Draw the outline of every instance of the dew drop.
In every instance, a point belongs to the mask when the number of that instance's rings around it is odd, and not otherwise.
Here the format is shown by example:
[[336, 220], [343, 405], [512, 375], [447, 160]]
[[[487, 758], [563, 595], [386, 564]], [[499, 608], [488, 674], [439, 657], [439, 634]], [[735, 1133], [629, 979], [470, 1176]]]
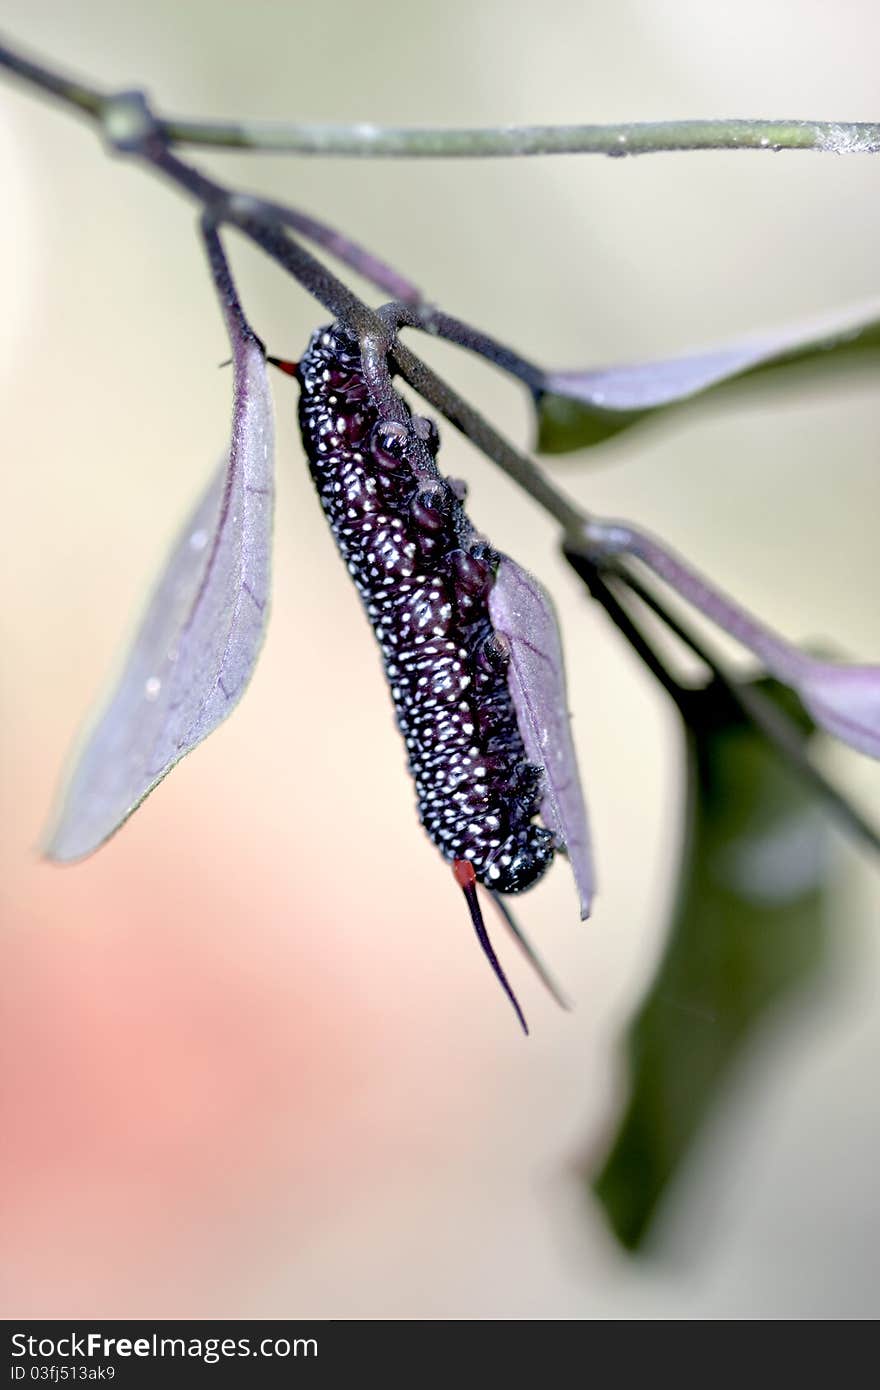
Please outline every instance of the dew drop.
[[191, 534], [189, 542], [190, 548], [195, 551], [199, 551], [205, 548], [208, 538], [208, 532], [204, 529], [198, 529]]
[[158, 698], [161, 688], [161, 680], [153, 675], [145, 681], [144, 692], [145, 697], [149, 702], [154, 702]]

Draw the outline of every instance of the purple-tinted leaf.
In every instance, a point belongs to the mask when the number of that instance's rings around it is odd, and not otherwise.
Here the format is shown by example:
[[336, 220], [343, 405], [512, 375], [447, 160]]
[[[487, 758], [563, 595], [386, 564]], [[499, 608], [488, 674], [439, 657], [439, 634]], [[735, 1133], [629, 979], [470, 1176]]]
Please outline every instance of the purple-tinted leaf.
[[79, 753], [46, 853], [55, 860], [68, 861], [87, 855], [109, 837], [179, 760], [207, 736], [235, 707], [251, 678], [267, 621], [273, 500], [273, 426], [270, 395], [263, 354], [235, 306], [225, 306], [233, 352], [234, 386], [232, 438], [228, 462], [219, 470], [174, 545], [111, 696]]
[[509, 642], [508, 682], [527, 757], [544, 769], [541, 815], [546, 826], [556, 834], [568, 854], [579, 895], [582, 919], [588, 917], [595, 886], [587, 816], [571, 734], [562, 649], [552, 601], [539, 582], [508, 557], [503, 556], [488, 600], [493, 627]]
[[880, 759], [880, 666], [839, 665], [812, 662], [808, 673], [796, 686], [802, 702], [812, 717], [824, 730], [868, 756]]
[[539, 435], [537, 448], [544, 452], [563, 452], [596, 444], [657, 410], [693, 398], [739, 377], [764, 375], [772, 369], [812, 361], [834, 368], [853, 352], [880, 349], [880, 304], [873, 302], [858, 309], [843, 311], [704, 351], [643, 363], [582, 370], [545, 373], [536, 401]]

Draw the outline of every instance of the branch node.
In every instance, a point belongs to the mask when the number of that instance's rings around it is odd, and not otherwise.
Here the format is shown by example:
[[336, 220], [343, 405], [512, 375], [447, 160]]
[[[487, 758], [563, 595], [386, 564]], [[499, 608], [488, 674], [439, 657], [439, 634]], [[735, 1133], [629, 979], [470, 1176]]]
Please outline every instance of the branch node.
[[117, 92], [103, 100], [100, 112], [101, 127], [107, 144], [112, 151], [121, 154], [143, 154], [153, 142], [162, 139], [158, 122], [154, 116], [145, 93], [139, 89]]

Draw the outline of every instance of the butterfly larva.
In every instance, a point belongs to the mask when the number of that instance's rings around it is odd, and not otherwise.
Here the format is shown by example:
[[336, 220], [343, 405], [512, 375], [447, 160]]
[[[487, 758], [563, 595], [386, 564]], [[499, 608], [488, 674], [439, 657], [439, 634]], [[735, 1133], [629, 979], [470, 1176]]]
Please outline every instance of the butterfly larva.
[[[520, 1012], [488, 942], [476, 902], [475, 879], [499, 893], [518, 892], [531, 886], [547, 869], [554, 858], [556, 836], [536, 823], [543, 769], [528, 761], [507, 683], [505, 642], [493, 629], [487, 604], [500, 557], [468, 521], [458, 489], [439, 473], [433, 461], [440, 441], [433, 423], [416, 416], [406, 422], [384, 419], [371, 400], [358, 345], [338, 325], [317, 330], [295, 371], [301, 387], [299, 419], [310, 470], [335, 540], [357, 587], [379, 644], [416, 791], [421, 823], [444, 857], [452, 862], [483, 946], [516, 1008]], [[408, 442], [413, 433], [426, 447], [427, 464], [415, 471]]]
[[[298, 416], [312, 476], [336, 542], [358, 589], [378, 641], [416, 788], [421, 822], [445, 858], [470, 860], [478, 880], [503, 893], [529, 887], [553, 861], [553, 835], [532, 822], [538, 808], [541, 769], [527, 761], [506, 681], [503, 645], [493, 631], [487, 605], [498, 557], [475, 532], [453, 487], [438, 474], [426, 488], [404, 457], [406, 426], [381, 420], [369, 400], [358, 348], [337, 329], [318, 330], [298, 366], [302, 390]], [[417, 420], [433, 454], [439, 442], [434, 427]]]

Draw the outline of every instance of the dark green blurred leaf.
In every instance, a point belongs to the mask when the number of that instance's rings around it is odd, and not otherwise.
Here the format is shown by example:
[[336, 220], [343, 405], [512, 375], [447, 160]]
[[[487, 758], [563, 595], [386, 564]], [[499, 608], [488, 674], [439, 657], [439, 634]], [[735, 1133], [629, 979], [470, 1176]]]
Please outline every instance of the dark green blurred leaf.
[[880, 353], [880, 320], [876, 303], [851, 311], [704, 351], [646, 363], [583, 370], [545, 373], [545, 391], [535, 392], [538, 452], [562, 453], [593, 446], [634, 425], [669, 412], [756, 386], [788, 384], [808, 373], [813, 377], [845, 374], [861, 366], [875, 365]]
[[[811, 977], [821, 962], [824, 947], [823, 910], [829, 832], [820, 801], [713, 687], [699, 695], [696, 708], [705, 716], [690, 734], [691, 827], [671, 934], [662, 963], [628, 1036], [630, 1095], [610, 1153], [592, 1185], [620, 1242], [633, 1250], [643, 1241], [666, 1189], [695, 1140], [736, 1057], [772, 1005]], [[770, 682], [760, 682], [764, 691], [791, 708], [791, 695]]]
[[656, 411], [609, 411], [560, 394], [548, 393], [535, 396], [537, 424], [535, 451], [545, 454], [563, 454], [593, 447], [657, 413]]

